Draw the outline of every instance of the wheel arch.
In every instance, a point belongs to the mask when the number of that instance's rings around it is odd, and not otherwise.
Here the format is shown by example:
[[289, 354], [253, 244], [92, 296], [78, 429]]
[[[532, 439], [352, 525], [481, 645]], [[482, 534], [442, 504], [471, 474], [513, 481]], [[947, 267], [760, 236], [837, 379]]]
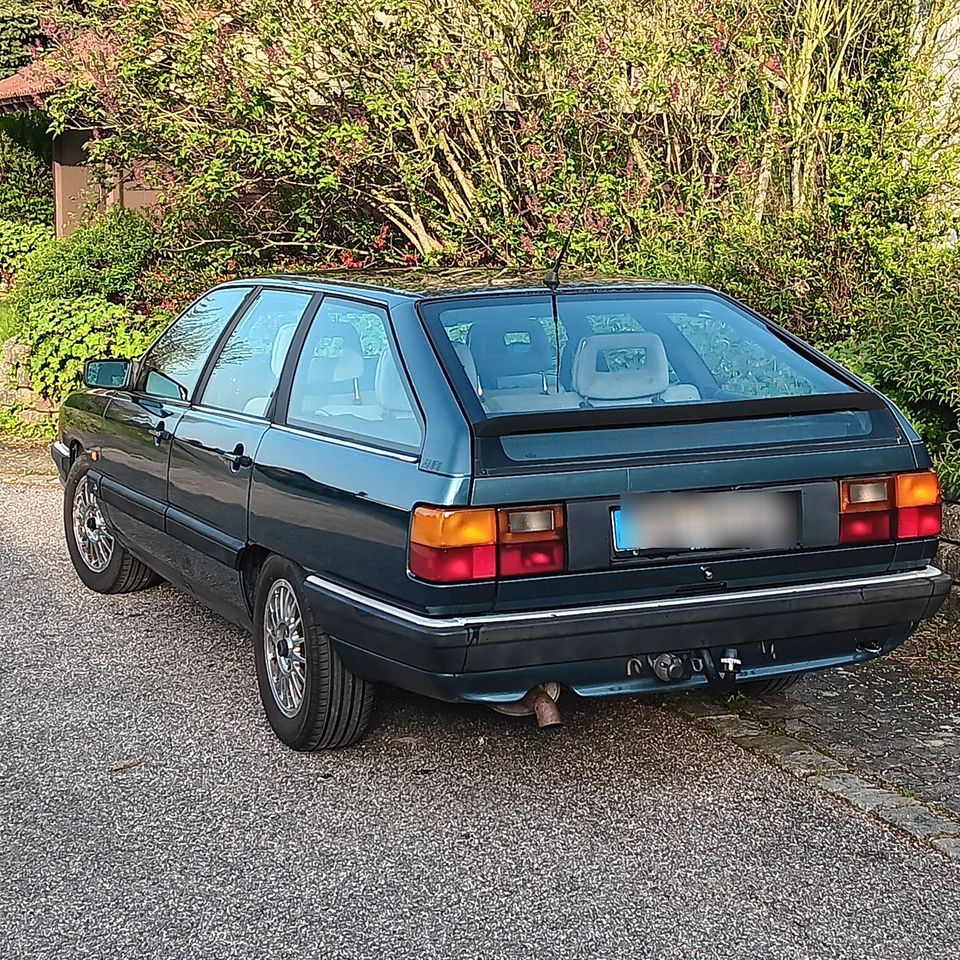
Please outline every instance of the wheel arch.
[[253, 618], [260, 571], [268, 559], [274, 555], [270, 550], [258, 544], [250, 544], [243, 549], [240, 558], [240, 570], [241, 586], [248, 613]]

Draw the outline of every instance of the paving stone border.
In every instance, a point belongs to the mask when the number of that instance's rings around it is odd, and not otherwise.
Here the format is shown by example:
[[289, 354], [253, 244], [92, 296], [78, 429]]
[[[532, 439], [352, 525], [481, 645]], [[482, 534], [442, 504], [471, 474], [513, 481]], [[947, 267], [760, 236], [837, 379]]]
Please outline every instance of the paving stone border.
[[845, 802], [875, 819], [955, 861], [960, 862], [960, 820], [937, 808], [845, 764], [816, 746], [797, 737], [780, 732], [780, 725], [732, 712], [723, 702], [690, 696], [676, 701], [670, 706], [715, 733], [764, 758], [795, 777]]
[[48, 445], [27, 443], [10, 444], [0, 443], [0, 483], [45, 484], [56, 484], [58, 480], [56, 470], [50, 456]]

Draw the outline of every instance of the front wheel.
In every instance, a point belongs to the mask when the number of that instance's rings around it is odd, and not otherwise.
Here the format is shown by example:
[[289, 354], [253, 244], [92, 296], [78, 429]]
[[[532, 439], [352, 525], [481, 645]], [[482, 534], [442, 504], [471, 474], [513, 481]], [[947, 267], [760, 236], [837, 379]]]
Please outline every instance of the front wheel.
[[279, 739], [293, 749], [305, 751], [349, 746], [362, 738], [369, 724], [374, 700], [374, 684], [354, 675], [343, 666], [332, 647], [328, 636], [315, 620], [304, 593], [302, 571], [289, 561], [275, 556], [265, 563], [258, 577], [254, 629], [254, 651], [259, 691], [267, 718]]
[[78, 576], [87, 587], [99, 593], [112, 594], [138, 591], [161, 582], [160, 577], [126, 550], [117, 540], [103, 514], [98, 496], [88, 475], [89, 463], [81, 457], [72, 466], [68, 474], [64, 491], [64, 528], [68, 551]]

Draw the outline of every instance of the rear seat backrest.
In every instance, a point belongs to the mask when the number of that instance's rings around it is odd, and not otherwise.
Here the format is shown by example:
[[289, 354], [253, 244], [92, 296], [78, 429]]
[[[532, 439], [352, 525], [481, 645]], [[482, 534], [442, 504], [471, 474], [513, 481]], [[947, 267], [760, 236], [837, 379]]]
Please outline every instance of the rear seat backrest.
[[380, 355], [375, 376], [375, 392], [377, 402], [381, 408], [384, 416], [392, 416], [398, 418], [406, 418], [414, 416], [409, 398], [395, 360], [389, 348]]
[[482, 391], [480, 384], [476, 363], [469, 347], [465, 344], [457, 342], [452, 342], [452, 345], [463, 368], [475, 392], [480, 395]]
[[314, 355], [309, 361], [306, 377], [294, 384], [295, 388], [291, 396], [290, 408], [295, 416], [314, 413], [321, 408], [329, 408], [330, 401], [339, 404], [360, 404], [359, 381], [363, 374], [364, 366], [362, 349], [359, 334], [353, 324], [341, 321], [325, 321], [316, 333], [318, 345], [328, 341], [333, 348], [330, 356]]

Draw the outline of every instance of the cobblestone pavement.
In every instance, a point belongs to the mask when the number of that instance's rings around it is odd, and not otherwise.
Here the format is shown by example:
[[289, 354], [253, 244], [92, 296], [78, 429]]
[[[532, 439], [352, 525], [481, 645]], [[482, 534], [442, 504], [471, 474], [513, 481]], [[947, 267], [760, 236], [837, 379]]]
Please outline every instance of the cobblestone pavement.
[[672, 702], [683, 712], [792, 773], [930, 844], [948, 855], [960, 860], [960, 685], [952, 678], [889, 657], [854, 668], [841, 669], [809, 676], [789, 692], [758, 699], [733, 698], [725, 702], [704, 696], [680, 696]]

